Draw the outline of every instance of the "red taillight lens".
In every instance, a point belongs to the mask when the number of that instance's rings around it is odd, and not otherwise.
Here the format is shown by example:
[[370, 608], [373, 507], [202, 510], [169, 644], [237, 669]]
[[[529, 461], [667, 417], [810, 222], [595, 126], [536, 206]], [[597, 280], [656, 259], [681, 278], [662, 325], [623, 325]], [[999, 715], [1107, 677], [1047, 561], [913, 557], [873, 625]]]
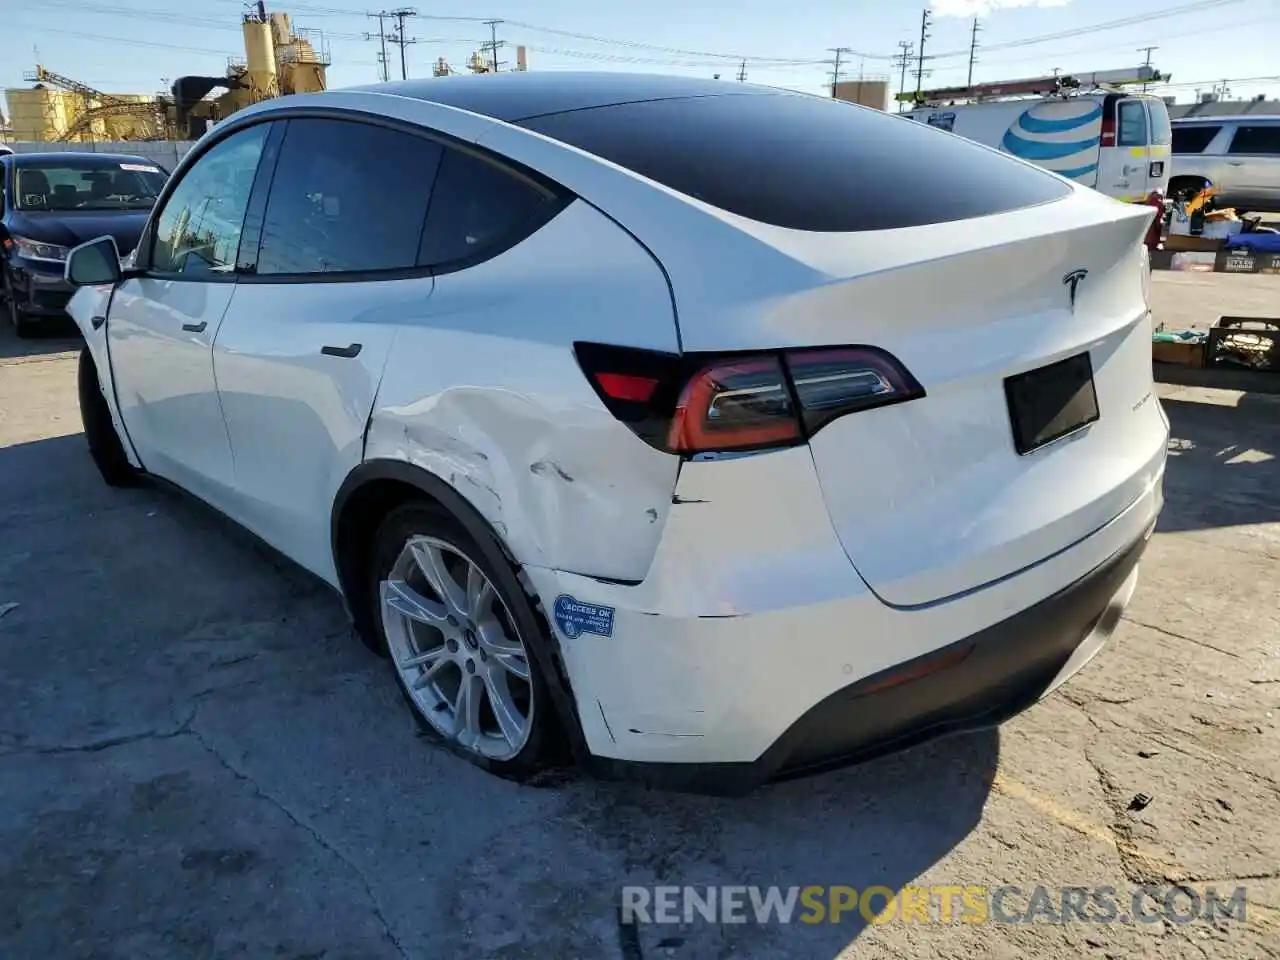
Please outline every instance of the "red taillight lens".
[[738, 450], [790, 444], [802, 439], [798, 418], [780, 361], [775, 356], [721, 361], [706, 366], [691, 378], [680, 395], [668, 434], [667, 447], [671, 452], [684, 453]]
[[602, 390], [611, 397], [617, 400], [635, 402], [646, 402], [650, 400], [659, 383], [657, 378], [605, 372], [597, 375], [596, 381]]
[[813, 348], [772, 353], [676, 355], [579, 342], [574, 349], [580, 365], [610, 412], [658, 450], [685, 455], [765, 449], [802, 443], [831, 421], [846, 414], [921, 397], [925, 391], [900, 362], [886, 352], [872, 347]]
[[1116, 107], [1114, 103], [1109, 103], [1106, 108], [1101, 128], [1100, 143], [1101, 147], [1114, 147], [1116, 143]]

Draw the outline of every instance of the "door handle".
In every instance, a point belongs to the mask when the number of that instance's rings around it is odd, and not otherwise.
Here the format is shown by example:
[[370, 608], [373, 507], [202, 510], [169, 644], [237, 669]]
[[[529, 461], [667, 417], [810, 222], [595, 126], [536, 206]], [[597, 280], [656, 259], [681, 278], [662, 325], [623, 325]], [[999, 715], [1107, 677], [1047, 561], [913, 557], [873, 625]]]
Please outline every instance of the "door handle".
[[184, 323], [182, 326], [182, 330], [188, 332], [199, 333], [204, 331], [207, 325], [207, 321], [202, 321], [198, 323]]
[[1227, 163], [1232, 166], [1242, 166], [1245, 162], [1241, 160], [1228, 160]]
[[321, 352], [324, 355], [346, 358], [354, 358], [362, 351], [362, 344], [358, 343], [353, 343], [345, 347], [326, 345], [322, 347]]

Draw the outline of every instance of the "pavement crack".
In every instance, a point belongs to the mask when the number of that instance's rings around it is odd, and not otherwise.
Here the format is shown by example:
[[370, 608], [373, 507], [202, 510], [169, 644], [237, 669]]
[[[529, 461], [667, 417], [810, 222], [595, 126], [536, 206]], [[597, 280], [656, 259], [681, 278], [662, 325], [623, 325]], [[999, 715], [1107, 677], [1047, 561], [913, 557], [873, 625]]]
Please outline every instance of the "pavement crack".
[[1128, 882], [1140, 886], [1154, 883], [1166, 878], [1153, 875], [1146, 858], [1140, 852], [1127, 816], [1127, 802], [1121, 790], [1103, 764], [1094, 758], [1090, 750], [1086, 748], [1083, 754], [1094, 771], [1111, 813], [1110, 823], [1106, 826], [1112, 837], [1124, 876]]
[[308, 835], [319, 846], [339, 861], [359, 880], [370, 903], [375, 917], [382, 926], [385, 938], [405, 960], [409, 960], [409, 954], [396, 936], [368, 877], [360, 867], [327, 839], [320, 831], [303, 820], [278, 799], [265, 791], [257, 780], [237, 767], [207, 738], [189, 721], [187, 730], [202, 748], [236, 779], [245, 783], [254, 791], [255, 796], [274, 807], [296, 827]]
[[150, 740], [165, 740], [175, 738], [189, 732], [196, 713], [194, 707], [187, 717], [173, 729], [165, 730], [154, 730], [74, 744], [64, 744], [45, 746], [27, 746], [0, 752], [0, 757], [5, 757], [25, 754], [46, 755], [56, 755], [82, 753], [95, 753], [114, 748]]
[[1235, 659], [1241, 659], [1239, 654], [1214, 645], [1206, 641], [1183, 634], [1152, 624], [1138, 620], [1128, 615], [1123, 615], [1122, 619], [1140, 627], [1154, 631], [1168, 637], [1181, 640], [1208, 649], [1225, 656]]

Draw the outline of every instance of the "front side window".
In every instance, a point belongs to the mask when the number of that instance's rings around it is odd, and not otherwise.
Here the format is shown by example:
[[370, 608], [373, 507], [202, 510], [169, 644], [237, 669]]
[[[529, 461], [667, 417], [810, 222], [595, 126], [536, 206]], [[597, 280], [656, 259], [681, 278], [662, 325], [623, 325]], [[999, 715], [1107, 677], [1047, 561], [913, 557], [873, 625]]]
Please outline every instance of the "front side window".
[[1146, 111], [1142, 102], [1137, 100], [1121, 102], [1118, 107], [1118, 137], [1117, 146], [1124, 147], [1145, 146], [1148, 142], [1147, 132], [1148, 128]]
[[213, 146], [188, 169], [169, 197], [157, 221], [150, 267], [155, 273], [180, 275], [193, 278], [229, 274], [234, 271], [245, 214], [268, 133], [268, 124], [261, 124], [236, 133]]
[[1172, 140], [1172, 128], [1167, 106], [1162, 100], [1152, 98], [1146, 101], [1151, 123], [1151, 143], [1158, 145], [1169, 145]]
[[443, 148], [433, 140], [377, 125], [356, 121], [306, 118], [289, 121], [266, 207], [256, 272], [259, 276], [364, 272], [415, 268], [427, 210]]
[[78, 157], [58, 160], [26, 160], [14, 165], [15, 209], [29, 211], [89, 211], [146, 210], [153, 206], [167, 179], [160, 168], [151, 163], [94, 157]]
[[540, 215], [552, 201], [552, 194], [516, 174], [475, 155], [456, 149], [447, 149], [441, 165], [422, 238], [419, 263], [435, 267], [475, 259], [523, 237], [522, 228]]
[[1267, 155], [1280, 155], [1280, 124], [1272, 125], [1242, 125], [1236, 130], [1229, 149], [1229, 153], [1236, 154]]

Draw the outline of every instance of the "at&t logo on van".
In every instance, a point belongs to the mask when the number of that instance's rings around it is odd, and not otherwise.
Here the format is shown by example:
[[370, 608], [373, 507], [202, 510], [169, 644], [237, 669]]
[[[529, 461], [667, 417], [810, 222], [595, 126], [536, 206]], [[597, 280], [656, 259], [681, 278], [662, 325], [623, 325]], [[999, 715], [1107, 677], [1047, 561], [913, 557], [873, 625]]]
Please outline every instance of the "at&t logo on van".
[[1023, 112], [1004, 135], [1000, 145], [1004, 151], [1071, 179], [1096, 178], [1102, 123], [1102, 105], [1092, 99], [1039, 101]]

